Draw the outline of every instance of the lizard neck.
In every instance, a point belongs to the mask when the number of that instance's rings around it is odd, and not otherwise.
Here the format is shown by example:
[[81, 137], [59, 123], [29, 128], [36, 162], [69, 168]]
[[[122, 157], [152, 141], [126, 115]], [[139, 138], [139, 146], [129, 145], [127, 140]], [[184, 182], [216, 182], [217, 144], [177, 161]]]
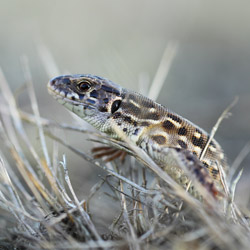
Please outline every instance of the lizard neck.
[[[167, 110], [161, 105], [155, 102], [148, 98], [143, 96], [138, 93], [129, 91], [123, 88], [122, 93], [123, 99], [121, 104], [119, 110], [110, 117], [112, 122], [115, 122], [118, 127], [125, 133], [128, 138], [136, 144], [139, 145], [140, 139], [146, 132], [151, 127], [157, 124], [160, 124], [162, 120], [166, 114]], [[110, 134], [113, 138], [117, 133], [111, 133]]]

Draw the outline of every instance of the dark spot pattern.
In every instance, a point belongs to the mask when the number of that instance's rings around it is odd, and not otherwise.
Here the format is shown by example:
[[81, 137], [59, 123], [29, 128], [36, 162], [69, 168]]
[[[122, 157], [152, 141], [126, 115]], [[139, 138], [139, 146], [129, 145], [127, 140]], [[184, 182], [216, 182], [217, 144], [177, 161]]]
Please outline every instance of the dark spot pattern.
[[194, 169], [193, 173], [197, 176], [199, 176], [200, 172], [199, 169]]
[[102, 89], [107, 92], [115, 94], [118, 96], [120, 95], [120, 92], [117, 90], [113, 88], [109, 87], [105, 85], [102, 85], [101, 88]]
[[88, 102], [92, 104], [95, 104], [95, 101], [91, 99], [87, 99]]
[[126, 132], [127, 130], [127, 128], [123, 128], [123, 131]]
[[131, 117], [127, 116], [125, 116], [124, 119], [125, 122], [132, 123], [132, 121]]
[[119, 112], [115, 112], [113, 115], [113, 119], [117, 119], [121, 117], [121, 113]]
[[202, 162], [205, 167], [208, 168], [209, 168], [209, 166], [206, 162]]
[[189, 161], [194, 162], [195, 160], [194, 156], [193, 155], [189, 155], [185, 158]]
[[164, 136], [160, 135], [154, 135], [153, 137], [152, 135], [152, 140], [153, 140], [160, 145], [162, 145], [166, 143], [166, 138]]
[[79, 99], [82, 100], [83, 99], [85, 95], [83, 94], [79, 94]]
[[192, 141], [193, 145], [197, 146], [201, 148], [203, 147], [204, 142], [202, 137], [198, 138], [194, 136], [192, 136]]
[[205, 183], [205, 179], [202, 174], [203, 173], [199, 173], [202, 175], [197, 177], [199, 177], [199, 181], [204, 185]]
[[109, 101], [109, 99], [108, 98], [104, 98], [103, 101], [106, 105]]
[[90, 97], [97, 98], [98, 98], [98, 92], [95, 90], [94, 90], [90, 93]]
[[216, 175], [220, 172], [219, 171], [213, 168], [211, 172], [212, 172], [212, 174]]
[[192, 153], [196, 156], [198, 156], [197, 152], [193, 151]]
[[62, 78], [62, 83], [66, 85], [71, 85], [71, 80], [68, 78], [64, 78], [63, 80]]
[[99, 111], [102, 112], [107, 112], [108, 111], [106, 107], [104, 106], [100, 106]]
[[155, 106], [153, 102], [151, 102], [153, 101], [148, 99], [145, 99], [141, 100], [141, 106], [147, 108], [154, 108]]
[[[57, 88], [59, 92], [64, 92], [65, 94], [65, 88], [63, 87], [58, 86], [60, 87]], [[66, 91], [67, 91], [67, 90], [66, 89]]]
[[178, 140], [178, 144], [184, 149], [187, 149], [187, 145], [184, 141], [180, 140]]
[[[216, 146], [214, 142], [212, 140], [210, 143], [211, 147], [212, 145], [215, 149], [216, 147]], [[208, 138], [209, 140], [209, 137]]]
[[136, 98], [134, 94], [130, 94], [128, 97], [128, 99], [132, 100], [136, 102], [137, 102]]
[[197, 132], [202, 135], [203, 134], [201, 130], [197, 128], [196, 127], [196, 132]]
[[179, 123], [183, 122], [182, 121], [179, 117], [173, 114], [169, 113], [167, 116], [173, 120]]
[[129, 110], [129, 114], [130, 113], [133, 115], [137, 116], [141, 113], [141, 109], [133, 104], [132, 103], [122, 102], [122, 106], [121, 104], [122, 109], [127, 110]]
[[150, 124], [148, 122], [144, 121], [140, 123], [141, 126], [146, 127], [150, 126]]
[[136, 135], [138, 134], [139, 130], [139, 128], [136, 128], [133, 134]]
[[181, 127], [178, 131], [178, 135], [185, 135], [183, 136], [187, 135], [187, 129], [185, 127]]
[[167, 120], [165, 120], [162, 125], [165, 130], [171, 130], [175, 128], [175, 126], [171, 121]]

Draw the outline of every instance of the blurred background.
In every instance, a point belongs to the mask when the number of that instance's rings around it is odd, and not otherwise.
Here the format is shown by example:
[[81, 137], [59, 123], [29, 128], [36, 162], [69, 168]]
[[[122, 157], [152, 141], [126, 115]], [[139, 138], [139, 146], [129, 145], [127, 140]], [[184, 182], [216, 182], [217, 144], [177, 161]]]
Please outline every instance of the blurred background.
[[[178, 41], [179, 46], [163, 88], [157, 101], [190, 120], [206, 130], [210, 131], [220, 114], [233, 100], [235, 96], [239, 96], [239, 101], [232, 111], [232, 116], [228, 119], [223, 121], [215, 137], [225, 150], [230, 165], [250, 139], [250, 3], [246, 1], [192, 1], [108, 0], [74, 0], [70, 1], [58, 0], [45, 0], [41, 1], [23, 0], [1, 1], [0, 14], [0, 65], [13, 91], [21, 87], [25, 82], [19, 57], [25, 54], [29, 59], [32, 75], [42, 117], [74, 124], [72, 116], [48, 95], [46, 85], [49, 79], [37, 49], [41, 44], [49, 50], [55, 61], [61, 73], [90, 73], [106, 77], [125, 87], [138, 91], [143, 88], [143, 84], [139, 86], [138, 81], [145, 82], [145, 88], [153, 79], [165, 49], [170, 41]], [[89, 166], [72, 153], [62, 148], [60, 154], [65, 153], [73, 156], [69, 158], [70, 176], [77, 193], [83, 197], [88, 194], [91, 187], [103, 173], [97, 167]], [[250, 156], [248, 155], [241, 164], [244, 169], [244, 173], [237, 190], [242, 202], [248, 202], [249, 190]], [[60, 135], [74, 146], [84, 151], [88, 143], [85, 137], [75, 133], [65, 133]], [[20, 105], [23, 110], [30, 111], [30, 102], [25, 94], [20, 97]], [[30, 135], [38, 149], [42, 153], [36, 130]]]

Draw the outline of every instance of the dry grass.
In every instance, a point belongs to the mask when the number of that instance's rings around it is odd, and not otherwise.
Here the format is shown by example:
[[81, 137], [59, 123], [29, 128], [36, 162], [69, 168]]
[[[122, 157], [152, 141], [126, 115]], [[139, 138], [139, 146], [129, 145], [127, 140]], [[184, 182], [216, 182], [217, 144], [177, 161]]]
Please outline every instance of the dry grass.
[[[32, 115], [20, 111], [16, 104], [15, 99], [2, 72], [0, 72], [0, 84], [1, 88], [0, 99], [0, 137], [2, 143], [10, 154], [9, 160], [0, 151], [0, 207], [1, 211], [0, 236], [0, 249], [83, 249], [88, 248], [113, 249], [248, 249], [250, 243], [249, 236], [248, 209], [241, 212], [232, 199], [236, 184], [233, 179], [227, 186], [228, 198], [224, 200], [223, 208], [205, 189], [203, 194], [205, 202], [201, 202], [193, 197], [176, 183], [151, 160], [144, 152], [127, 141], [119, 143], [99, 134], [83, 129], [78, 129], [67, 124], [58, 124], [40, 117], [27, 61], [24, 57], [23, 62], [25, 78], [33, 112]], [[82, 152], [53, 135], [51, 129], [57, 127], [91, 134], [99, 142], [117, 147], [127, 151], [155, 173], [150, 172], [151, 176], [155, 176], [153, 182], [147, 179], [144, 168], [139, 167], [138, 163], [130, 164], [126, 177], [121, 173], [119, 165], [101, 163], [84, 152]], [[67, 156], [58, 155], [56, 143], [62, 144], [92, 164], [103, 169], [107, 173], [107, 177], [93, 187], [87, 199], [82, 201], [78, 200], [71, 183], [66, 162]], [[90, 200], [95, 199], [96, 192], [102, 192], [102, 186], [105, 182], [109, 185], [113, 203], [106, 197], [111, 206], [120, 205], [120, 212], [114, 215], [114, 222], [110, 225], [105, 225], [107, 234], [103, 235], [98, 231], [98, 225], [94, 223], [96, 214], [90, 213], [91, 207]], [[42, 153], [38, 153], [33, 146], [24, 128], [27, 122], [33, 124], [38, 130]], [[46, 136], [54, 140], [53, 150], [49, 150], [45, 140]], [[125, 192], [124, 185], [129, 187], [130, 192]], [[29, 151], [24, 151], [24, 146]]]

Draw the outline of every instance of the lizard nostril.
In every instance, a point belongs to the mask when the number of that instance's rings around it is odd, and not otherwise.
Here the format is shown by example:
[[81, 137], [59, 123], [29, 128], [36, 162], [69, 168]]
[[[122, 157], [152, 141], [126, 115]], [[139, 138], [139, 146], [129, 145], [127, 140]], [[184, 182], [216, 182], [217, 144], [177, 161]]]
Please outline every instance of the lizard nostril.
[[50, 84], [51, 86], [55, 85], [56, 81], [56, 79], [52, 79], [50, 82]]

